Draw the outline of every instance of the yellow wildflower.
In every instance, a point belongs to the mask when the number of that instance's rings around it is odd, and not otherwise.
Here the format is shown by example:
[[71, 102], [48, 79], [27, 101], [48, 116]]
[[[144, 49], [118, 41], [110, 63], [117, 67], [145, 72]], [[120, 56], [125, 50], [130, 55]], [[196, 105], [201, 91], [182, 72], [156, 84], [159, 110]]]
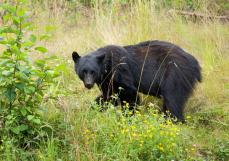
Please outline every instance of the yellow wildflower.
[[148, 121], [146, 120], [144, 120], [143, 123], [148, 123]]
[[163, 146], [159, 146], [159, 148], [158, 146], [159, 150], [164, 151], [164, 150]]
[[136, 129], [136, 128], [133, 124], [131, 127], [132, 129]]
[[191, 119], [191, 116], [188, 116], [185, 118], [190, 119]]

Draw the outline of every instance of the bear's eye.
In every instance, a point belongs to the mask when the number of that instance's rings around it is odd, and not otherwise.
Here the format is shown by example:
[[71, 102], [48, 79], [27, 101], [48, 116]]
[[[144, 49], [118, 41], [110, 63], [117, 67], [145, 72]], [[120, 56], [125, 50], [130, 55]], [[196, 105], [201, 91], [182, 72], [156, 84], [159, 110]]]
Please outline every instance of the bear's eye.
[[83, 74], [87, 74], [87, 70], [83, 70]]

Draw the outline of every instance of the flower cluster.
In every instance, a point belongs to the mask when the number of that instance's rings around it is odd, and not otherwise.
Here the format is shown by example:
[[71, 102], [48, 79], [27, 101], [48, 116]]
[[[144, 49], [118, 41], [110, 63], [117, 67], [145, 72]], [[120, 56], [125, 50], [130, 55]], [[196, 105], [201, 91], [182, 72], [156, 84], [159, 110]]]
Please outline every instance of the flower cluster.
[[95, 139], [96, 137], [96, 133], [95, 133], [87, 128], [86, 127], [83, 131], [83, 139], [85, 144], [88, 145], [90, 142], [91, 141]]
[[93, 150], [99, 151], [104, 149], [109, 155], [118, 154], [125, 156], [127, 159], [132, 160], [137, 158], [140, 160], [155, 160], [155, 158], [162, 160], [178, 160], [185, 157], [187, 151], [182, 144], [181, 137], [180, 126], [173, 123], [173, 121], [169, 119], [165, 119], [163, 115], [156, 110], [150, 109], [146, 111], [138, 111], [129, 114], [128, 108], [128, 104], [126, 104], [126, 112], [122, 115], [122, 110], [109, 108], [106, 112], [103, 113], [91, 112], [91, 122], [93, 122], [90, 127], [83, 129], [83, 139], [86, 148], [93, 147], [92, 151]]
[[133, 117], [131, 119], [123, 117], [120, 122], [119, 125], [120, 133], [124, 138], [128, 140], [128, 143], [132, 145], [132, 148], [139, 149], [139, 153], [148, 151], [151, 155], [157, 155], [161, 156], [171, 154], [172, 157], [176, 151], [177, 151], [179, 147], [177, 143], [179, 138], [180, 132], [180, 130], [177, 125], [174, 125], [170, 119], [165, 120], [161, 115], [154, 111], [153, 111], [149, 114], [143, 114], [139, 112]]

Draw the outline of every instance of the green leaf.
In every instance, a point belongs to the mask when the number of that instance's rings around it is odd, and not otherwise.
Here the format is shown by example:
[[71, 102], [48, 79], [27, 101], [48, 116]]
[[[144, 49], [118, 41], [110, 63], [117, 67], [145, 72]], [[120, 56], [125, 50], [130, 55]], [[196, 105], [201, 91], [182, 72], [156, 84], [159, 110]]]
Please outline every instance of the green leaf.
[[4, 4], [3, 3], [2, 8], [12, 13], [15, 13], [16, 9], [14, 6], [8, 4]]
[[25, 93], [30, 94], [34, 93], [35, 91], [35, 87], [31, 86], [26, 87], [24, 89]]
[[28, 125], [23, 124], [18, 127], [18, 128], [20, 131], [24, 131], [28, 129]]
[[22, 8], [21, 8], [17, 10], [17, 14], [20, 18], [21, 17], [25, 15], [25, 10]]
[[53, 70], [49, 70], [45, 72], [47, 73], [47, 75], [51, 77], [54, 75], [54, 71]]
[[60, 73], [55, 70], [53, 76], [53, 78], [56, 78], [60, 76]]
[[27, 112], [26, 108], [24, 107], [19, 109], [21, 110], [20, 111], [23, 116], [26, 116]]
[[44, 47], [38, 46], [40, 47], [36, 47], [35, 50], [40, 51], [38, 52], [46, 53], [48, 50]]
[[47, 40], [52, 37], [51, 36], [50, 34], [49, 34], [45, 34], [41, 36], [40, 35], [40, 40]]
[[16, 74], [16, 78], [21, 81], [28, 82], [30, 81], [28, 76], [22, 72], [19, 73], [18, 71]]
[[3, 20], [6, 22], [11, 18], [10, 14], [6, 14], [3, 16]]
[[31, 23], [29, 22], [23, 22], [22, 27], [22, 28], [26, 29], [25, 28], [29, 30], [31, 30]]
[[13, 127], [15, 128], [11, 128], [11, 131], [16, 134], [18, 134], [16, 135], [20, 134], [20, 130], [19, 127]]
[[29, 121], [33, 119], [35, 117], [32, 115], [28, 115], [27, 118]]
[[11, 60], [7, 59], [5, 60], [1, 60], [0, 63], [1, 66], [5, 66], [7, 64], [13, 62]]
[[15, 100], [16, 96], [15, 88], [11, 87], [8, 87], [5, 93], [6, 98], [11, 102]]
[[8, 41], [0, 40], [0, 44], [4, 44], [2, 45], [8, 44]]
[[41, 122], [41, 120], [37, 118], [35, 119], [32, 120], [32, 121], [37, 124], [40, 124]]
[[28, 129], [28, 125], [22, 124], [22, 125], [15, 127], [11, 128], [11, 131], [16, 134], [19, 135], [17, 134], [21, 134], [19, 133]]
[[5, 27], [0, 30], [0, 34], [5, 33], [12, 33], [19, 34], [20, 31], [17, 29], [11, 28], [13, 27], [7, 26], [9, 27]]
[[67, 69], [67, 65], [63, 63], [62, 64], [58, 64], [55, 68], [55, 70], [62, 71], [66, 71]]
[[35, 43], [37, 39], [35, 35], [33, 34], [29, 36], [31, 37], [29, 38], [32, 43]]
[[25, 83], [16, 83], [16, 88], [22, 91], [23, 91], [24, 87], [25, 87]]
[[45, 61], [43, 60], [36, 60], [35, 63], [37, 66], [43, 68], [45, 65]]
[[35, 44], [33, 42], [27, 41], [28, 42], [24, 42], [22, 45], [27, 48], [29, 48], [33, 46]]
[[15, 16], [14, 15], [13, 20], [14, 24], [18, 25], [20, 22], [20, 18]]
[[3, 76], [8, 76], [12, 74], [12, 72], [10, 71], [4, 70], [2, 73]]

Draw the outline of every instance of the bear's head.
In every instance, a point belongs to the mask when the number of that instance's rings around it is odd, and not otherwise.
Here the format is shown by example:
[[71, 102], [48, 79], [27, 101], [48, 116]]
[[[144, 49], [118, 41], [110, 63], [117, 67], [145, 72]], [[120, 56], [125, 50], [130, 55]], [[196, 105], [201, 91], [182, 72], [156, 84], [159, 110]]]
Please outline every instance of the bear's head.
[[101, 79], [102, 63], [103, 58], [104, 60], [104, 55], [97, 55], [97, 53], [95, 52], [81, 57], [78, 53], [74, 51], [72, 54], [72, 58], [74, 62], [75, 66], [75, 71], [76, 73], [82, 81], [83, 81], [86, 88], [91, 89], [94, 85], [96, 83]]

